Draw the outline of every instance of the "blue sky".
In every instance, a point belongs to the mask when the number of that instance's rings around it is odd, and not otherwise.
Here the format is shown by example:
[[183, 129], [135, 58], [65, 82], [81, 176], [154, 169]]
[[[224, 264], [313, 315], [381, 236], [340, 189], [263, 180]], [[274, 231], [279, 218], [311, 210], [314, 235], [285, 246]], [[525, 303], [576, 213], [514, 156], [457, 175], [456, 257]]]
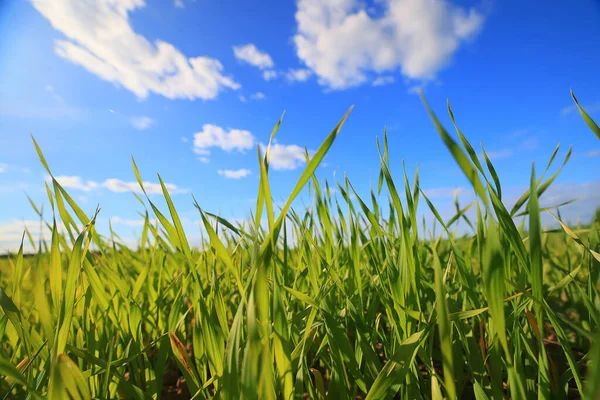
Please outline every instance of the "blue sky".
[[375, 139], [388, 127], [392, 172], [400, 178], [403, 159], [411, 176], [418, 163], [422, 187], [442, 210], [451, 209], [454, 190], [467, 199], [470, 189], [437, 135], [414, 89], [421, 88], [446, 126], [450, 128], [444, 104], [449, 98], [459, 125], [473, 144], [483, 142], [499, 173], [509, 200], [527, 187], [532, 160], [540, 171], [558, 142], [562, 144], [561, 158], [572, 144], [575, 154], [544, 201], [549, 204], [575, 197], [582, 199], [563, 211], [569, 219], [588, 218], [600, 200], [600, 145], [575, 111], [568, 92], [571, 87], [592, 116], [600, 117], [600, 54], [596, 51], [600, 38], [600, 5], [597, 1], [561, 2], [480, 1], [402, 0], [314, 0], [249, 2], [193, 0], [111, 0], [82, 2], [78, 0], [6, 0], [0, 5], [0, 250], [14, 247], [24, 226], [37, 227], [26, 193], [39, 203], [46, 199], [42, 184], [46, 178], [28, 134], [36, 136], [54, 174], [89, 213], [101, 205], [100, 229], [106, 229], [109, 216], [122, 237], [133, 238], [138, 227], [140, 206], [130, 191], [137, 190], [130, 157], [134, 156], [145, 181], [157, 183], [157, 171], [170, 186], [177, 206], [191, 231], [198, 220], [189, 193], [193, 193], [203, 208], [236, 220], [247, 217], [255, 199], [258, 182], [256, 145], [265, 144], [277, 119], [286, 111], [272, 158], [271, 184], [275, 201], [285, 199], [303, 168], [302, 149], [315, 150], [350, 105], [356, 106], [317, 175], [332, 182], [346, 173], [361, 194], [377, 183], [378, 161]]

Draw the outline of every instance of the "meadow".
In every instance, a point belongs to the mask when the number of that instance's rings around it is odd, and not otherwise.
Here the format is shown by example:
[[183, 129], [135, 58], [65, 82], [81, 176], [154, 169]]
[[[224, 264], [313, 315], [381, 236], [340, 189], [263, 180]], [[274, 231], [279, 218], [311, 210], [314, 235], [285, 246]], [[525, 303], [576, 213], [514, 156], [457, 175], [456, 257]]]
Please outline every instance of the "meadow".
[[[269, 182], [269, 148], [257, 154], [261, 177], [251, 224], [234, 224], [196, 205], [207, 238], [202, 248], [191, 247], [168, 192], [161, 180], [166, 209], [160, 210], [148, 196], [137, 196], [146, 211], [138, 248], [126, 247], [115, 234], [104, 236], [95, 231], [96, 213], [87, 216], [54, 177], [47, 185], [46, 213], [40, 204], [30, 203], [53, 235], [40, 243], [27, 234], [35, 254], [23, 255], [23, 249], [0, 261], [0, 399], [222, 398], [227, 399], [403, 399], [600, 398], [600, 296], [600, 219], [585, 226], [568, 226], [560, 221], [560, 205], [541, 209], [539, 199], [566, 165], [572, 152], [556, 149], [545, 166], [531, 171], [530, 187], [513, 206], [503, 203], [501, 182], [483, 148], [481, 157], [458, 128], [448, 105], [456, 136], [445, 129], [423, 99], [435, 129], [471, 184], [477, 200], [458, 206], [453, 217], [444, 220], [420, 188], [418, 175], [392, 177], [386, 135], [376, 143], [380, 158], [379, 182], [368, 199], [359, 197], [348, 179], [332, 184], [318, 181], [315, 172], [347, 119], [349, 110], [310, 159], [287, 201], [280, 208], [273, 204]], [[427, 207], [435, 216], [438, 234], [416, 217], [418, 206]], [[306, 209], [298, 210], [290, 206], [302, 192], [312, 200]], [[553, 214], [558, 229], [542, 229], [541, 214]], [[600, 140], [600, 129], [580, 106], [582, 118]], [[34, 140], [42, 165], [51, 176], [51, 168]], [[459, 236], [454, 228], [460, 222], [471, 233]], [[136, 177], [143, 191], [143, 178], [133, 162]]]

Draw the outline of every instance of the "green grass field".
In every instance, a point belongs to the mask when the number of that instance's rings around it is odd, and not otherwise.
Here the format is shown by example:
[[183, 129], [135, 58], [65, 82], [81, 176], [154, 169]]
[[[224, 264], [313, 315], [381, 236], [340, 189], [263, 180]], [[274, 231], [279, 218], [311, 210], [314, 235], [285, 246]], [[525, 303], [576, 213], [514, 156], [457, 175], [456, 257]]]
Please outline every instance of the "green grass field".
[[[146, 195], [138, 198], [147, 210], [139, 248], [132, 249], [120, 244], [118, 238], [101, 236], [94, 229], [96, 215], [86, 215], [55, 179], [48, 186], [45, 221], [53, 236], [43, 243], [31, 242], [37, 253], [25, 257], [22, 252], [0, 260], [0, 399], [103, 399], [192, 398], [260, 399], [507, 398], [597, 398], [600, 393], [600, 339], [599, 326], [600, 220], [579, 228], [563, 226], [548, 232], [542, 230], [541, 213], [557, 212], [540, 208], [538, 200], [568, 161], [570, 150], [564, 156], [557, 147], [548, 164], [531, 171], [531, 185], [514, 207], [505, 208], [500, 181], [487, 155], [481, 160], [457, 127], [458, 142], [452, 138], [424, 102], [439, 135], [470, 182], [478, 198], [444, 221], [419, 187], [418, 177], [390, 176], [387, 138], [377, 145], [381, 160], [379, 182], [369, 198], [360, 198], [348, 180], [331, 185], [318, 181], [314, 173], [344, 124], [347, 114], [325, 139], [308, 164], [284, 206], [276, 209], [270, 196], [268, 155], [257, 154], [261, 173], [253, 224], [235, 225], [197, 206], [207, 236], [203, 249], [191, 248], [165, 186], [162, 192], [169, 209], [160, 211]], [[417, 205], [428, 207], [437, 219], [438, 236], [430, 238], [417, 215]], [[303, 191], [312, 201], [306, 210], [291, 209], [292, 202]], [[452, 228], [459, 222], [470, 227], [471, 235], [458, 237]], [[600, 128], [580, 109], [586, 123], [600, 139]], [[43, 167], [51, 174], [51, 170], [36, 144]], [[142, 186], [142, 179], [134, 163], [135, 175]], [[41, 205], [31, 204], [42, 217]]]

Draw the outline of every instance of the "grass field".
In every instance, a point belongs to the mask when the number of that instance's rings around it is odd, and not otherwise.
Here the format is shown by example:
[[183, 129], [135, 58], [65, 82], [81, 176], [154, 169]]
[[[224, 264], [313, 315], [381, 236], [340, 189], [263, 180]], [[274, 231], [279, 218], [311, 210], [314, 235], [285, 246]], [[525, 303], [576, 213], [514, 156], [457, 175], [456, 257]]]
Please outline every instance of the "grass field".
[[[331, 186], [317, 180], [314, 172], [333, 143], [347, 116], [340, 121], [310, 160], [286, 203], [276, 210], [270, 196], [268, 155], [257, 154], [261, 173], [253, 224], [235, 225], [198, 207], [207, 238], [203, 249], [191, 248], [165, 186], [162, 191], [169, 209], [160, 211], [146, 195], [138, 198], [147, 210], [139, 247], [135, 250], [120, 244], [118, 238], [101, 236], [94, 230], [96, 215], [86, 215], [56, 180], [47, 185], [50, 216], [43, 220], [53, 234], [46, 242], [34, 243], [36, 254], [27, 257], [20, 253], [0, 260], [0, 398], [100, 399], [117, 398], [333, 399], [432, 398], [598, 398], [600, 386], [599, 308], [600, 224], [542, 231], [540, 214], [557, 211], [540, 209], [538, 200], [567, 162], [571, 152], [553, 152], [547, 165], [531, 171], [531, 187], [512, 208], [502, 203], [502, 187], [485, 151], [481, 160], [457, 127], [458, 142], [453, 139], [425, 103], [439, 135], [471, 183], [478, 198], [444, 221], [419, 187], [418, 177], [390, 176], [387, 138], [377, 145], [381, 160], [379, 185], [369, 198], [358, 197], [348, 179]], [[417, 205], [428, 207], [437, 218], [439, 236], [430, 237], [417, 216]], [[290, 203], [303, 191], [312, 198], [307, 210], [293, 210]], [[471, 235], [458, 237], [452, 229], [458, 221], [470, 227]], [[600, 139], [599, 127], [580, 109], [586, 123]], [[36, 144], [43, 167], [51, 174], [51, 170]], [[134, 163], [135, 175], [142, 186], [142, 179]], [[42, 206], [31, 204], [40, 215]]]

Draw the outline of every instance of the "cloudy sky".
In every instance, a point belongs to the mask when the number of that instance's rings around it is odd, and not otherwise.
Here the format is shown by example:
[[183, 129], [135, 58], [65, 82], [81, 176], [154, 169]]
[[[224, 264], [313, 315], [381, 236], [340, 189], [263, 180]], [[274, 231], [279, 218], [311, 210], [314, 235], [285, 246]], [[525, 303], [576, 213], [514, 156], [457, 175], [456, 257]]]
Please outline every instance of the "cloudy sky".
[[459, 125], [473, 144], [483, 143], [498, 170], [509, 200], [527, 187], [532, 160], [541, 171], [558, 142], [562, 143], [560, 158], [572, 144], [574, 157], [543, 200], [548, 204], [576, 197], [582, 200], [564, 210], [568, 219], [589, 218], [595, 205], [600, 203], [600, 142], [587, 130], [568, 96], [571, 87], [591, 114], [600, 120], [600, 54], [596, 51], [600, 38], [600, 2], [589, 0], [568, 3], [506, 0], [313, 0], [252, 2], [235, 0], [3, 0], [0, 6], [0, 249], [14, 248], [25, 226], [35, 229], [38, 225], [25, 194], [39, 204], [45, 201], [44, 173], [28, 134], [33, 134], [43, 150], [54, 174], [89, 213], [100, 203], [99, 229], [107, 229], [109, 216], [117, 233], [133, 239], [140, 225], [140, 205], [131, 193], [139, 191], [130, 162], [134, 156], [150, 193], [159, 193], [157, 172], [168, 185], [190, 233], [199, 219], [192, 205], [191, 192], [203, 208], [235, 220], [247, 217], [255, 201], [258, 182], [256, 147], [266, 144], [272, 128], [283, 112], [287, 111], [272, 152], [271, 188], [276, 202], [286, 198], [304, 165], [304, 148], [314, 151], [351, 104], [356, 107], [317, 175], [332, 182], [346, 173], [361, 194], [377, 183], [378, 163], [375, 139], [387, 125], [393, 174], [401, 176], [403, 159], [410, 175], [418, 164], [422, 186], [441, 209], [451, 209], [454, 191], [468, 200], [470, 189], [438, 137], [415, 91], [420, 88], [449, 128], [444, 101], [449, 98]]

